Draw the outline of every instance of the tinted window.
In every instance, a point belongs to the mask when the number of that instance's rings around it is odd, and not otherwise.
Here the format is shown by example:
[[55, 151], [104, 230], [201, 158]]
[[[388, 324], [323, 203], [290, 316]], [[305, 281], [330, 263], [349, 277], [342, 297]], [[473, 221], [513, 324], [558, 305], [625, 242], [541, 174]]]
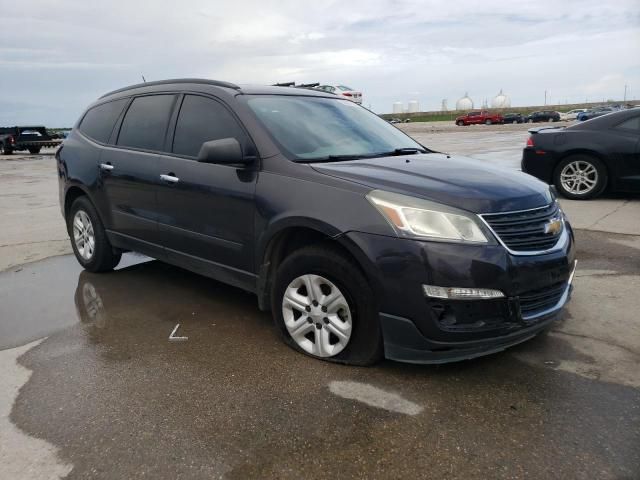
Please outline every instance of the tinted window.
[[640, 116], [636, 116], [636, 117], [631, 118], [616, 125], [616, 128], [620, 128], [630, 130], [635, 130], [636, 132], [640, 132]]
[[194, 95], [185, 95], [176, 126], [173, 145], [173, 152], [180, 155], [197, 156], [204, 142], [226, 138], [236, 138], [243, 144], [244, 132], [226, 108], [216, 101], [208, 98]]
[[163, 150], [165, 135], [175, 95], [153, 95], [135, 98], [127, 111], [121, 127], [118, 139], [118, 145], [129, 147], [158, 151]]
[[96, 106], [89, 110], [84, 117], [79, 128], [82, 133], [95, 140], [103, 143], [107, 143], [117, 119], [122, 111], [127, 99], [123, 99]]

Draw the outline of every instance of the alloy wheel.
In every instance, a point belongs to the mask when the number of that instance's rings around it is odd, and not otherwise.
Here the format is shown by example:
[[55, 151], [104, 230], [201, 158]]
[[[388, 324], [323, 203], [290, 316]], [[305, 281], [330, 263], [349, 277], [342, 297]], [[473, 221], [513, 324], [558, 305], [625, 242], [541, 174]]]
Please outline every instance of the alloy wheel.
[[95, 249], [95, 236], [93, 226], [89, 217], [86, 212], [82, 210], [78, 210], [75, 215], [73, 221], [73, 232], [74, 242], [78, 252], [84, 260], [89, 261], [93, 256]]
[[571, 194], [582, 195], [588, 194], [595, 188], [598, 183], [598, 171], [594, 165], [586, 161], [579, 160], [567, 164], [562, 170], [560, 174], [560, 181], [564, 189]]
[[336, 285], [322, 276], [311, 274], [307, 274], [295, 278], [286, 288], [282, 302], [282, 310], [285, 326], [291, 337], [299, 347], [308, 353], [320, 357], [331, 357], [340, 353], [348, 345], [352, 331], [352, 314], [346, 298]]

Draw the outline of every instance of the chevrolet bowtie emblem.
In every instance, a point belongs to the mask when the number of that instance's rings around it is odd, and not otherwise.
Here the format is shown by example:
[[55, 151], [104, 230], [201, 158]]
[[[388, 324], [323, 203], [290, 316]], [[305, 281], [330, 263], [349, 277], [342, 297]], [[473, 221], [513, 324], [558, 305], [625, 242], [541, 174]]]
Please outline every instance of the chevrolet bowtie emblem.
[[558, 218], [552, 218], [549, 222], [545, 224], [544, 229], [544, 233], [547, 234], [556, 235], [560, 233], [562, 229], [562, 221]]

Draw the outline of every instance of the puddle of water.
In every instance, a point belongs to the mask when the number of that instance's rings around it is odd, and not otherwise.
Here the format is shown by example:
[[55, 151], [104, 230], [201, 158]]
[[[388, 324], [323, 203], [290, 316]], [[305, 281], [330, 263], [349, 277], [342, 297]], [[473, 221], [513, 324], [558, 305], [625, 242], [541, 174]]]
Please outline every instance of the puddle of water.
[[[67, 255], [52, 258], [14, 268], [0, 274], [0, 350], [15, 347], [46, 336], [78, 322], [76, 306], [73, 301], [82, 269], [73, 256]], [[122, 269], [141, 262], [150, 261], [147, 257], [134, 254], [125, 254], [118, 269]]]

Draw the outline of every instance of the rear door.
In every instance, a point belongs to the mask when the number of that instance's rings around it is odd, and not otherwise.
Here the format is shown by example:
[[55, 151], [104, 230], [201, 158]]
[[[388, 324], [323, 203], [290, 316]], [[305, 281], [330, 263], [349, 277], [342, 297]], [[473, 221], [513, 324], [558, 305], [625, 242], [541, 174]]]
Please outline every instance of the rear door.
[[151, 255], [162, 256], [162, 251], [158, 226], [158, 214], [157, 191], [160, 181], [159, 177], [161, 170], [160, 160], [164, 149], [169, 120], [177, 98], [176, 94], [156, 94], [135, 97], [131, 101], [122, 120], [113, 135], [115, 146], [103, 150], [100, 163], [104, 188], [111, 216], [111, 228], [123, 242], [141, 242], [144, 246], [142, 250]]
[[257, 164], [241, 167], [230, 165], [200, 163], [196, 159], [203, 142], [231, 137], [239, 140], [245, 154], [254, 151], [248, 136], [236, 118], [224, 104], [212, 97], [186, 93], [182, 99], [174, 124], [171, 150], [173, 154], [163, 157], [162, 172], [173, 179], [160, 185], [158, 200], [160, 212], [159, 225], [164, 245], [167, 250], [167, 258], [194, 270], [208, 274], [230, 283], [238, 285], [237, 278], [246, 277], [245, 273], [253, 271], [254, 195], [257, 178]]

